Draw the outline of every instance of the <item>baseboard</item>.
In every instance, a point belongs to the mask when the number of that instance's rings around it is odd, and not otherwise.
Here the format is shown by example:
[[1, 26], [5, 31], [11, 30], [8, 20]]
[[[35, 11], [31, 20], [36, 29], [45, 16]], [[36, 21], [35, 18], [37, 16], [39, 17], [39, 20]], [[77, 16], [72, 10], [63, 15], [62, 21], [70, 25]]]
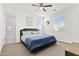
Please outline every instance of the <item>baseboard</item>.
[[17, 41], [15, 42], [17, 43], [21, 41], [19, 40]]
[[63, 41], [58, 40], [58, 42], [67, 44], [71, 44], [71, 42]]
[[0, 54], [2, 50], [2, 45], [0, 48]]

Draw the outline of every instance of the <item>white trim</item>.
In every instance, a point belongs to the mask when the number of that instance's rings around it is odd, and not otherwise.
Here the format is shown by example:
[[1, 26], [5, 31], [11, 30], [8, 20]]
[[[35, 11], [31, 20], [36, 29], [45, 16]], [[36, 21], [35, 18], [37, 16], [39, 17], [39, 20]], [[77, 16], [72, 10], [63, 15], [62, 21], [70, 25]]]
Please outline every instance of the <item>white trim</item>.
[[1, 53], [3, 46], [1, 46], [0, 49], [0, 53]]
[[70, 42], [58, 40], [58, 42], [69, 44], [73, 43], [71, 42]]
[[0, 47], [0, 52], [1, 54], [2, 47]]

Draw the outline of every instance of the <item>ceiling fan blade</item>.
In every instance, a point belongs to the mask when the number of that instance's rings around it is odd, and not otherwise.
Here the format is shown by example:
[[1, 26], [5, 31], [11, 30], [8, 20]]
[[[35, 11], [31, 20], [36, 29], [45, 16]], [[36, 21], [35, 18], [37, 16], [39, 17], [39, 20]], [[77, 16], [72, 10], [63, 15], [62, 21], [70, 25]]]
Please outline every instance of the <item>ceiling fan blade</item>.
[[52, 7], [52, 5], [44, 5], [44, 7]]
[[37, 6], [39, 5], [32, 4], [32, 6]]

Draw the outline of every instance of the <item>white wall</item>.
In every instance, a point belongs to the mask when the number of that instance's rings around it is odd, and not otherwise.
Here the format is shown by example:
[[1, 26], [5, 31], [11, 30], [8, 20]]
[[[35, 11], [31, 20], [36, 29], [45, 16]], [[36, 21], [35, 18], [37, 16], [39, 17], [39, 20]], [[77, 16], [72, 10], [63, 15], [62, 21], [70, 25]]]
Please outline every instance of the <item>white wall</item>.
[[[52, 18], [53, 18], [53, 16], [55, 16], [55, 15], [64, 16], [65, 28], [64, 31], [55, 32], [53, 29], [51, 25], [50, 28], [52, 30], [51, 32], [56, 36], [57, 40], [64, 41], [64, 42], [69, 42], [70, 44], [71, 42], [79, 42], [79, 5], [76, 6], [72, 6], [71, 8], [65, 9], [53, 15], [52, 15]], [[49, 29], [47, 30], [49, 32], [50, 30]], [[52, 20], [54, 20], [52, 19]]]
[[[57, 40], [66, 42], [70, 43], [73, 42], [79, 42], [79, 4], [74, 6], [73, 6], [69, 8], [62, 10], [59, 12], [55, 13], [51, 15], [48, 16], [50, 16], [49, 19], [47, 18], [50, 22], [50, 25], [47, 26], [46, 24], [46, 26], [44, 25], [44, 29], [43, 27], [45, 33], [51, 34], [55, 34], [53, 35], [55, 36]], [[63, 31], [56, 31], [58, 32], [54, 31], [52, 23], [54, 15], [55, 16], [59, 16], [57, 15], [62, 16], [64, 16], [64, 20], [65, 26]], [[46, 19], [44, 19], [44, 23], [46, 22]]]
[[[37, 25], [36, 24], [37, 20], [40, 19], [39, 13], [37, 16], [35, 12], [30, 12], [24, 13], [20, 11], [20, 12], [15, 9], [7, 9], [6, 7], [6, 14], [13, 16], [16, 16], [16, 42], [20, 42], [20, 29], [26, 28], [26, 16], [34, 17], [33, 18], [33, 24], [34, 26], [32, 27], [36, 28]], [[26, 11], [28, 11], [27, 9]]]
[[63, 12], [65, 20], [65, 31], [63, 39], [66, 41], [73, 42], [79, 42], [79, 5], [75, 6], [73, 6], [73, 7]]
[[0, 53], [1, 51], [1, 50], [5, 42], [5, 17], [4, 10], [2, 4], [0, 4]]
[[24, 28], [28, 28], [26, 26], [26, 16], [30, 16], [33, 17], [33, 24], [34, 26], [32, 27], [36, 27], [36, 23], [35, 23], [37, 19], [37, 17], [32, 14], [22, 14], [22, 13], [16, 16], [16, 42], [20, 42], [20, 30]]
[[[47, 26], [47, 25], [44, 25], [44, 28], [43, 28], [44, 30], [43, 30], [45, 33], [51, 33], [54, 34], [56, 36], [57, 40], [60, 40], [60, 41], [65, 41], [65, 42], [73, 42], [74, 41], [74, 42], [79, 42], [79, 36], [78, 35], [79, 35], [79, 29], [78, 26], [79, 26], [79, 23], [78, 22], [79, 20], [78, 19], [79, 19], [79, 5], [78, 6], [72, 6], [71, 8], [67, 8], [61, 11], [56, 13], [56, 14], [51, 15], [47, 16], [47, 20], [49, 20], [50, 21], [50, 25]], [[34, 15], [34, 13], [26, 13], [26, 14], [23, 14], [21, 13], [21, 14], [19, 14], [16, 16], [16, 42], [19, 42], [20, 40], [19, 36], [20, 36], [20, 32], [19, 33], [20, 29], [25, 28], [26, 27], [26, 16], [33, 16], [35, 19], [34, 19], [35, 23], [37, 19], [40, 17], [38, 15]], [[52, 21], [53, 20], [52, 18], [53, 18], [53, 15], [60, 15], [60, 16], [64, 16], [65, 28], [64, 31], [55, 32], [53, 28]], [[46, 19], [44, 19], [44, 24], [46, 22]], [[49, 16], [51, 16], [50, 18]], [[35, 25], [37, 25], [35, 24]], [[15, 12], [16, 13], [16, 12]], [[36, 26], [35, 27], [36, 27]]]

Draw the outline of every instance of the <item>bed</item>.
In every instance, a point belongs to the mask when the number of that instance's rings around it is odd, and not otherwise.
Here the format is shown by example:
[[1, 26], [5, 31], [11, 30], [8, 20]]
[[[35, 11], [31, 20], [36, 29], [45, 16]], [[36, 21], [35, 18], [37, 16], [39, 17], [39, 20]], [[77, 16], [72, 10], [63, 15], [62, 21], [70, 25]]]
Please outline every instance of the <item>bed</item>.
[[24, 46], [25, 44], [29, 50], [32, 51], [37, 48], [47, 45], [51, 43], [56, 43], [57, 40], [56, 39], [53, 35], [51, 35], [39, 33], [39, 30], [35, 28], [27, 28], [20, 30], [20, 39], [23, 44], [24, 42]]

